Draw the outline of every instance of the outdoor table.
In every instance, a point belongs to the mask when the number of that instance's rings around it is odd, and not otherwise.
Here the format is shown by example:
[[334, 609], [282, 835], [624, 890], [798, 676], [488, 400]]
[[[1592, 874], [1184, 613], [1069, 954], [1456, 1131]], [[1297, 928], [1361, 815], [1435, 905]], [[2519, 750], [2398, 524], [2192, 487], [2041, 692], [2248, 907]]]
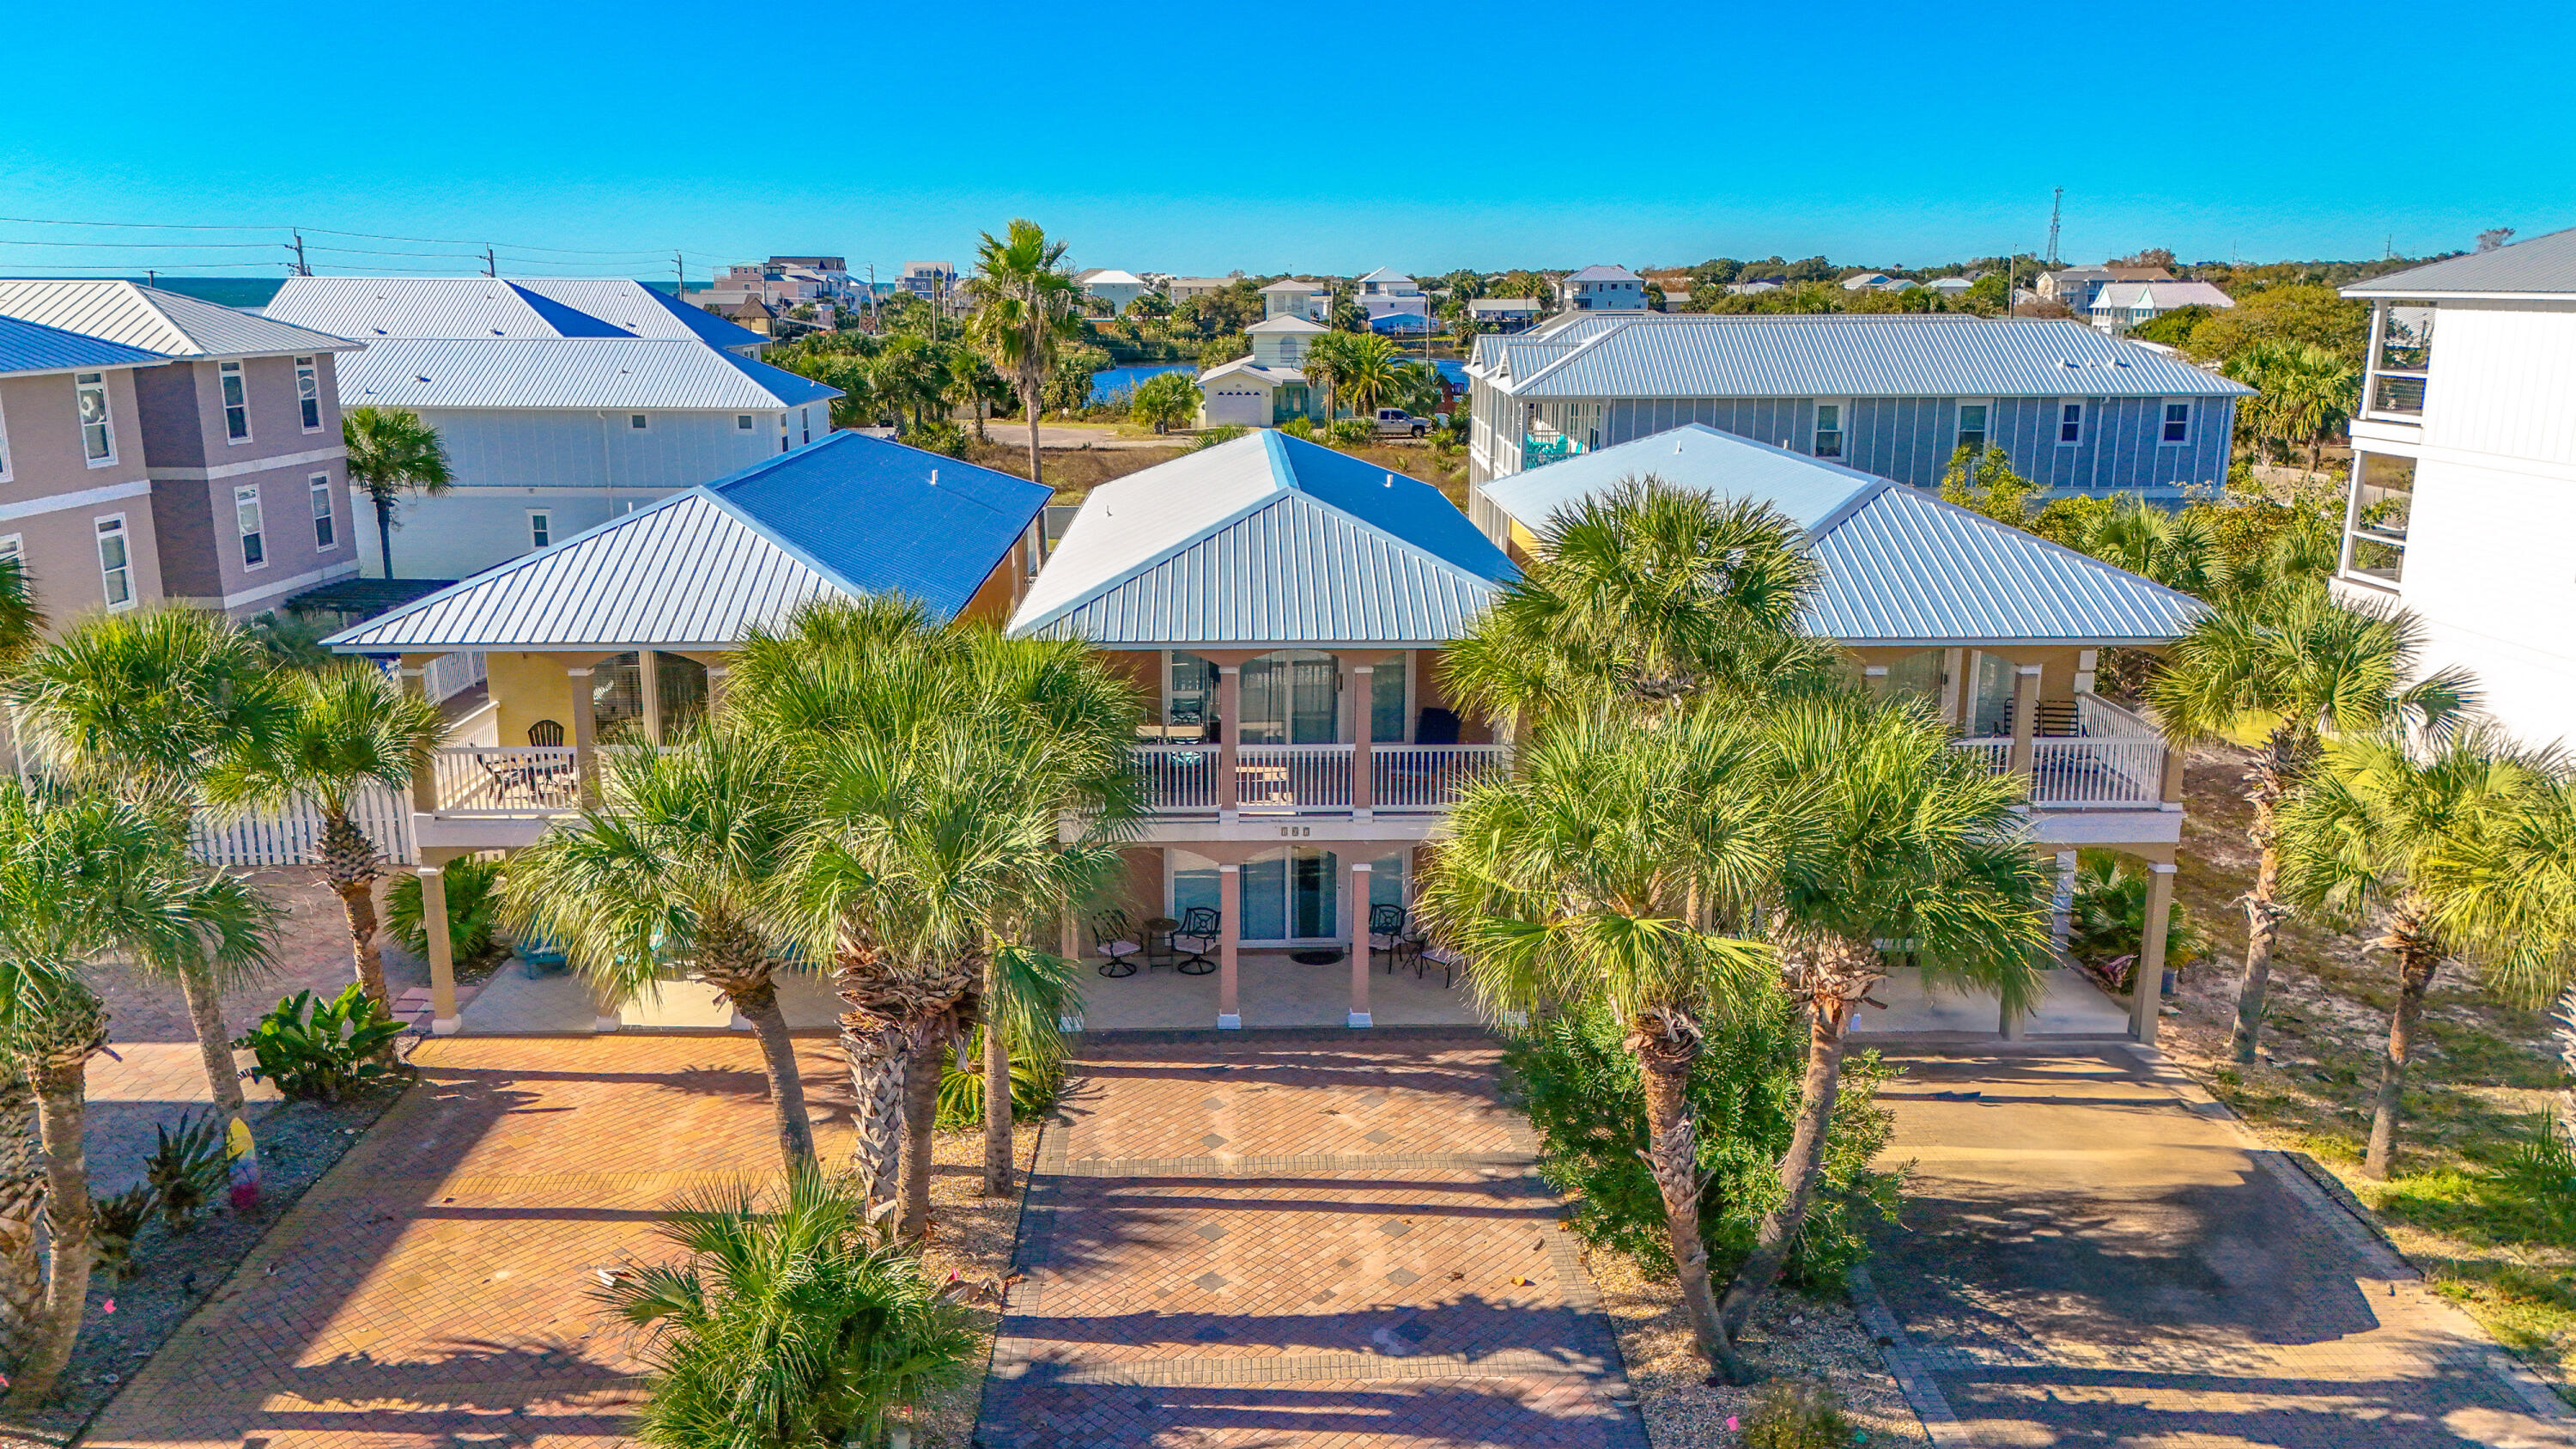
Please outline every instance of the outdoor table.
[[1177, 960], [1177, 950], [1172, 941], [1172, 933], [1179, 929], [1181, 922], [1174, 918], [1159, 916], [1147, 919], [1142, 925], [1146, 935], [1145, 952], [1149, 969], [1156, 964], [1171, 965]]

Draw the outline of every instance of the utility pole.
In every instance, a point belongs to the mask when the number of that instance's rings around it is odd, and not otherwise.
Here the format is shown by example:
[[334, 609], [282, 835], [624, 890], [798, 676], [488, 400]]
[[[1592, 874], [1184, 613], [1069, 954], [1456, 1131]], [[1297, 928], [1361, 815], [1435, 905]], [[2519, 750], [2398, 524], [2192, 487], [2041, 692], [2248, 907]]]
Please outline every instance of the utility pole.
[[300, 234], [300, 230], [290, 230], [293, 238], [290, 248], [295, 254], [295, 275], [310, 277], [312, 273], [306, 259], [304, 241]]
[[157, 287], [157, 272], [153, 269], [147, 268], [147, 286], [153, 286]]
[[2052, 268], [2061, 265], [2059, 254], [2059, 242], [2063, 187], [2056, 187], [2053, 194], [2052, 209], [2046, 252], [2046, 260]]
[[497, 278], [497, 266], [495, 252], [491, 246], [487, 245], [486, 254], [486, 276]]
[[676, 248], [674, 253], [675, 273], [675, 300], [685, 300], [685, 267], [683, 253]]

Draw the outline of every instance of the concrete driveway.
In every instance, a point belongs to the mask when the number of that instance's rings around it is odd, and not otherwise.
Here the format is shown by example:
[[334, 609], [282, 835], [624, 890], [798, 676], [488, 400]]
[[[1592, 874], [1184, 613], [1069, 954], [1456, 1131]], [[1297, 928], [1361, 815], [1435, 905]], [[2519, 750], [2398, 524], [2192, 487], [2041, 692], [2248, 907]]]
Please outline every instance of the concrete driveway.
[[1996, 1446], [2049, 1445], [2420, 1449], [2568, 1444], [2558, 1402], [2283, 1154], [2259, 1148], [2212, 1100], [2158, 1059], [2122, 1045], [2051, 1052], [1902, 1054], [1907, 1073], [1882, 1097], [1897, 1113], [1892, 1159], [1913, 1161], [1916, 1176], [1903, 1230], [1890, 1235], [1874, 1268], [1911, 1398], [1944, 1441]]

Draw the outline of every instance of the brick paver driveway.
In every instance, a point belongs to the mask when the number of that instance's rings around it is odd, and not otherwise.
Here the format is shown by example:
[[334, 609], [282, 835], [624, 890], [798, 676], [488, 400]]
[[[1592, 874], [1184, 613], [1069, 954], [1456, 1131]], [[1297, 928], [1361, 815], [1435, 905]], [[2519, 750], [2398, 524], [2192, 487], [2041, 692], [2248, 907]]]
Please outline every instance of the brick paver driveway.
[[[622, 1444], [638, 1365], [586, 1298], [594, 1270], [643, 1245], [666, 1208], [692, 1190], [775, 1174], [778, 1155], [753, 1044], [736, 1037], [616, 1036], [597, 1038], [448, 1038], [426, 1043], [414, 1057], [425, 1078], [256, 1248], [234, 1279], [193, 1317], [104, 1412], [83, 1443], [131, 1449], [436, 1449], [605, 1449]], [[826, 1161], [849, 1150], [848, 1084], [827, 1039], [804, 1042], [805, 1081]]]
[[1060, 1120], [1047, 1127], [1023, 1225], [1018, 1271], [977, 1436], [990, 1449], [1132, 1446], [1644, 1446], [1611, 1335], [1546, 1189], [1532, 1176], [1526, 1125], [1495, 1103], [1496, 1048], [1480, 1037], [1378, 1033], [1282, 1039], [1264, 1034], [1088, 1046]]
[[1920, 1056], [1880, 1099], [1896, 1109], [1897, 1135], [1889, 1156], [1915, 1164], [1906, 1233], [1885, 1245], [1873, 1273], [1928, 1378], [1975, 1444], [2129, 1446], [2158, 1449], [2456, 1449], [2477, 1443], [2511, 1449], [2567, 1443], [2544, 1390], [2506, 1365], [2465, 1316], [2427, 1291], [2401, 1261], [2282, 1155], [2252, 1148], [2212, 1103], [2170, 1068], [2117, 1047], [2061, 1054]]

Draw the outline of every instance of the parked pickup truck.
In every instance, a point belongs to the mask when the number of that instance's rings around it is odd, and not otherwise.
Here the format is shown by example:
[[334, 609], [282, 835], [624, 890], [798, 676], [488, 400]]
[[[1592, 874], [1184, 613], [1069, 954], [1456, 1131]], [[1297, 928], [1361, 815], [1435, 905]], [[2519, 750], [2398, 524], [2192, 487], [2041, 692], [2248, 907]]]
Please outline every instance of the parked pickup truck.
[[1432, 425], [1431, 420], [1410, 415], [1402, 409], [1382, 407], [1376, 410], [1374, 422], [1378, 436], [1398, 436], [1425, 437]]

